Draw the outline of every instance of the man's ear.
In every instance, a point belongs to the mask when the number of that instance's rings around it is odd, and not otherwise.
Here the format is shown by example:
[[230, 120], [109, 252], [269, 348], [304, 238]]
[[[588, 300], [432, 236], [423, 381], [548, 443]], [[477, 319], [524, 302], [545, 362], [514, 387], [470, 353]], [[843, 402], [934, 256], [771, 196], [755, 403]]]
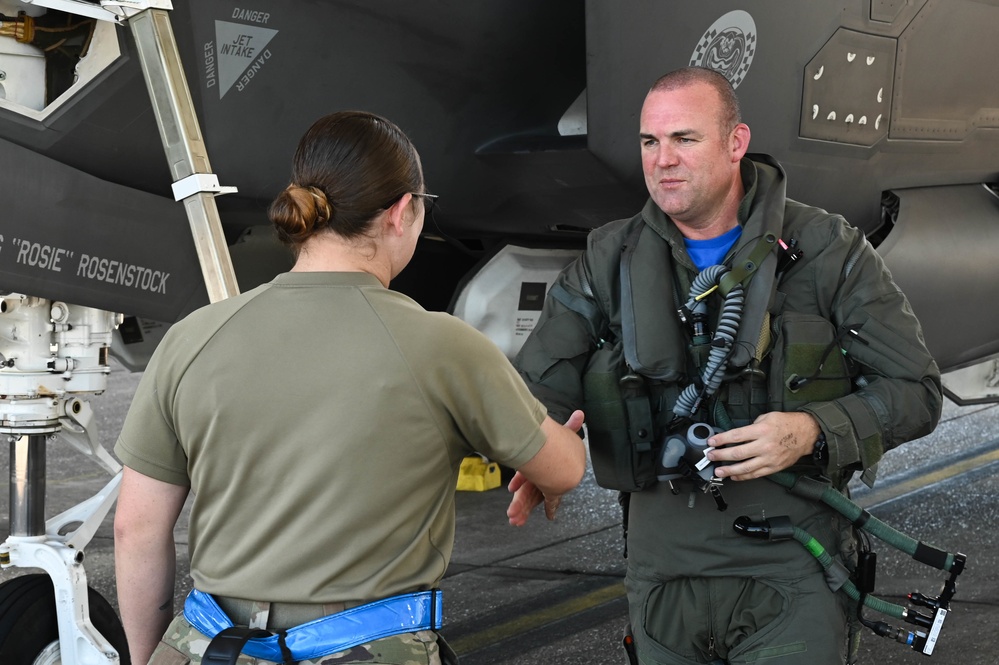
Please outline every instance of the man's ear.
[[410, 207], [411, 202], [413, 198], [412, 194], [406, 193], [387, 209], [385, 217], [386, 231], [397, 236], [402, 236], [407, 225], [405, 218]]
[[739, 123], [733, 130], [731, 136], [732, 155], [734, 163], [740, 161], [747, 152], [749, 147], [751, 136], [750, 128], [745, 123]]

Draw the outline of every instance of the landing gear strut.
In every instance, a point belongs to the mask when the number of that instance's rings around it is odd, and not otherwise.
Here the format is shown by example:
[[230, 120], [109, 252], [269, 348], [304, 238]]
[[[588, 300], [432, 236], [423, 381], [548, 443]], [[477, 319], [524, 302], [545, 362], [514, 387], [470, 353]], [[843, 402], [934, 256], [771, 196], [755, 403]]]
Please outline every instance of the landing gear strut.
[[[0, 546], [0, 567], [38, 568], [46, 573], [21, 576], [0, 585], [0, 663], [88, 665], [112, 665], [129, 662], [121, 625], [107, 601], [89, 588], [83, 564], [86, 548], [117, 498], [122, 466], [100, 445], [91, 408], [80, 396], [101, 394], [106, 388], [111, 333], [119, 317], [109, 312], [18, 294], [0, 294], [0, 438], [10, 443], [10, 535]], [[56, 437], [91, 458], [113, 477], [97, 495], [50, 519], [45, 518], [46, 450]]]

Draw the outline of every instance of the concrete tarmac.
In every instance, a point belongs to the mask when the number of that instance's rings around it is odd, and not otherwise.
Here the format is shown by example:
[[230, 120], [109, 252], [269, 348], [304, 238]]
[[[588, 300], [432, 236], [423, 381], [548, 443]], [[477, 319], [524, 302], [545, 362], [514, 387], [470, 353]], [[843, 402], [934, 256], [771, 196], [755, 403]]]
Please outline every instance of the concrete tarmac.
[[[556, 521], [550, 524], [538, 513], [524, 528], [509, 527], [504, 514], [509, 496], [503, 488], [481, 493], [459, 493], [457, 500], [457, 535], [451, 566], [442, 584], [445, 594], [446, 636], [467, 665], [539, 663], [566, 665], [625, 662], [618, 644], [627, 619], [619, 507], [615, 493], [597, 487], [589, 473], [580, 487], [565, 497]], [[950, 552], [960, 551], [968, 556], [968, 568], [958, 579], [955, 599], [931, 660], [905, 646], [864, 632], [860, 663], [884, 665], [923, 662], [981, 664], [999, 663], [999, 576], [997, 572], [999, 545], [999, 408], [991, 406], [958, 407], [948, 401], [942, 423], [934, 434], [886, 455], [875, 490], [854, 487], [856, 501], [899, 530]], [[47, 515], [51, 516], [93, 495], [109, 479], [103, 470], [58, 440], [48, 447]], [[936, 596], [946, 575], [876, 542], [879, 562], [875, 595], [889, 602], [904, 604], [906, 594], [916, 590]], [[104, 445], [111, 448], [140, 375], [115, 367], [105, 394], [91, 399]], [[91, 585], [116, 607], [113, 561], [113, 534], [109, 515], [87, 549], [86, 567]], [[178, 570], [177, 608], [191, 587], [187, 572], [186, 514], [177, 528]], [[0, 472], [0, 534], [8, 532], [8, 459]], [[0, 571], [0, 581], [29, 572], [20, 568]], [[900, 624], [868, 610], [867, 616]]]

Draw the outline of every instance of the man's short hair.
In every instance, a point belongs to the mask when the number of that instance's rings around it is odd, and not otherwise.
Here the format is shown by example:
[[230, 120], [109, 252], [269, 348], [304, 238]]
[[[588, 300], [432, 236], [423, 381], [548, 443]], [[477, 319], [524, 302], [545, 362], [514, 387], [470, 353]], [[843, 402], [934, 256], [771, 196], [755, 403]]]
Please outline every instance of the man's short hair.
[[717, 92], [721, 102], [720, 117], [725, 131], [730, 131], [741, 122], [741, 113], [738, 98], [729, 80], [722, 74], [715, 70], [703, 67], [684, 67], [670, 72], [662, 76], [654, 83], [649, 92], [672, 91], [699, 82], [711, 85]]

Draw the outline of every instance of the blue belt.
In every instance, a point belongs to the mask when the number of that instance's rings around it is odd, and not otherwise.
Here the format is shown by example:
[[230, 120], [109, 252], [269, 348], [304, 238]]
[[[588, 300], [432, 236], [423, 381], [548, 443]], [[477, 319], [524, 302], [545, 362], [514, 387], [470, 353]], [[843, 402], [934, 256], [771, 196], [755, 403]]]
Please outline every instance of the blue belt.
[[[295, 660], [310, 660], [348, 649], [355, 646], [400, 633], [440, 629], [442, 622], [442, 595], [440, 589], [396, 596], [366, 604], [308, 622], [287, 630], [284, 639]], [[210, 594], [193, 589], [185, 601], [184, 616], [193, 627], [210, 638], [234, 625]], [[242, 652], [255, 658], [280, 662], [284, 661], [277, 634], [266, 638], [249, 639]]]

